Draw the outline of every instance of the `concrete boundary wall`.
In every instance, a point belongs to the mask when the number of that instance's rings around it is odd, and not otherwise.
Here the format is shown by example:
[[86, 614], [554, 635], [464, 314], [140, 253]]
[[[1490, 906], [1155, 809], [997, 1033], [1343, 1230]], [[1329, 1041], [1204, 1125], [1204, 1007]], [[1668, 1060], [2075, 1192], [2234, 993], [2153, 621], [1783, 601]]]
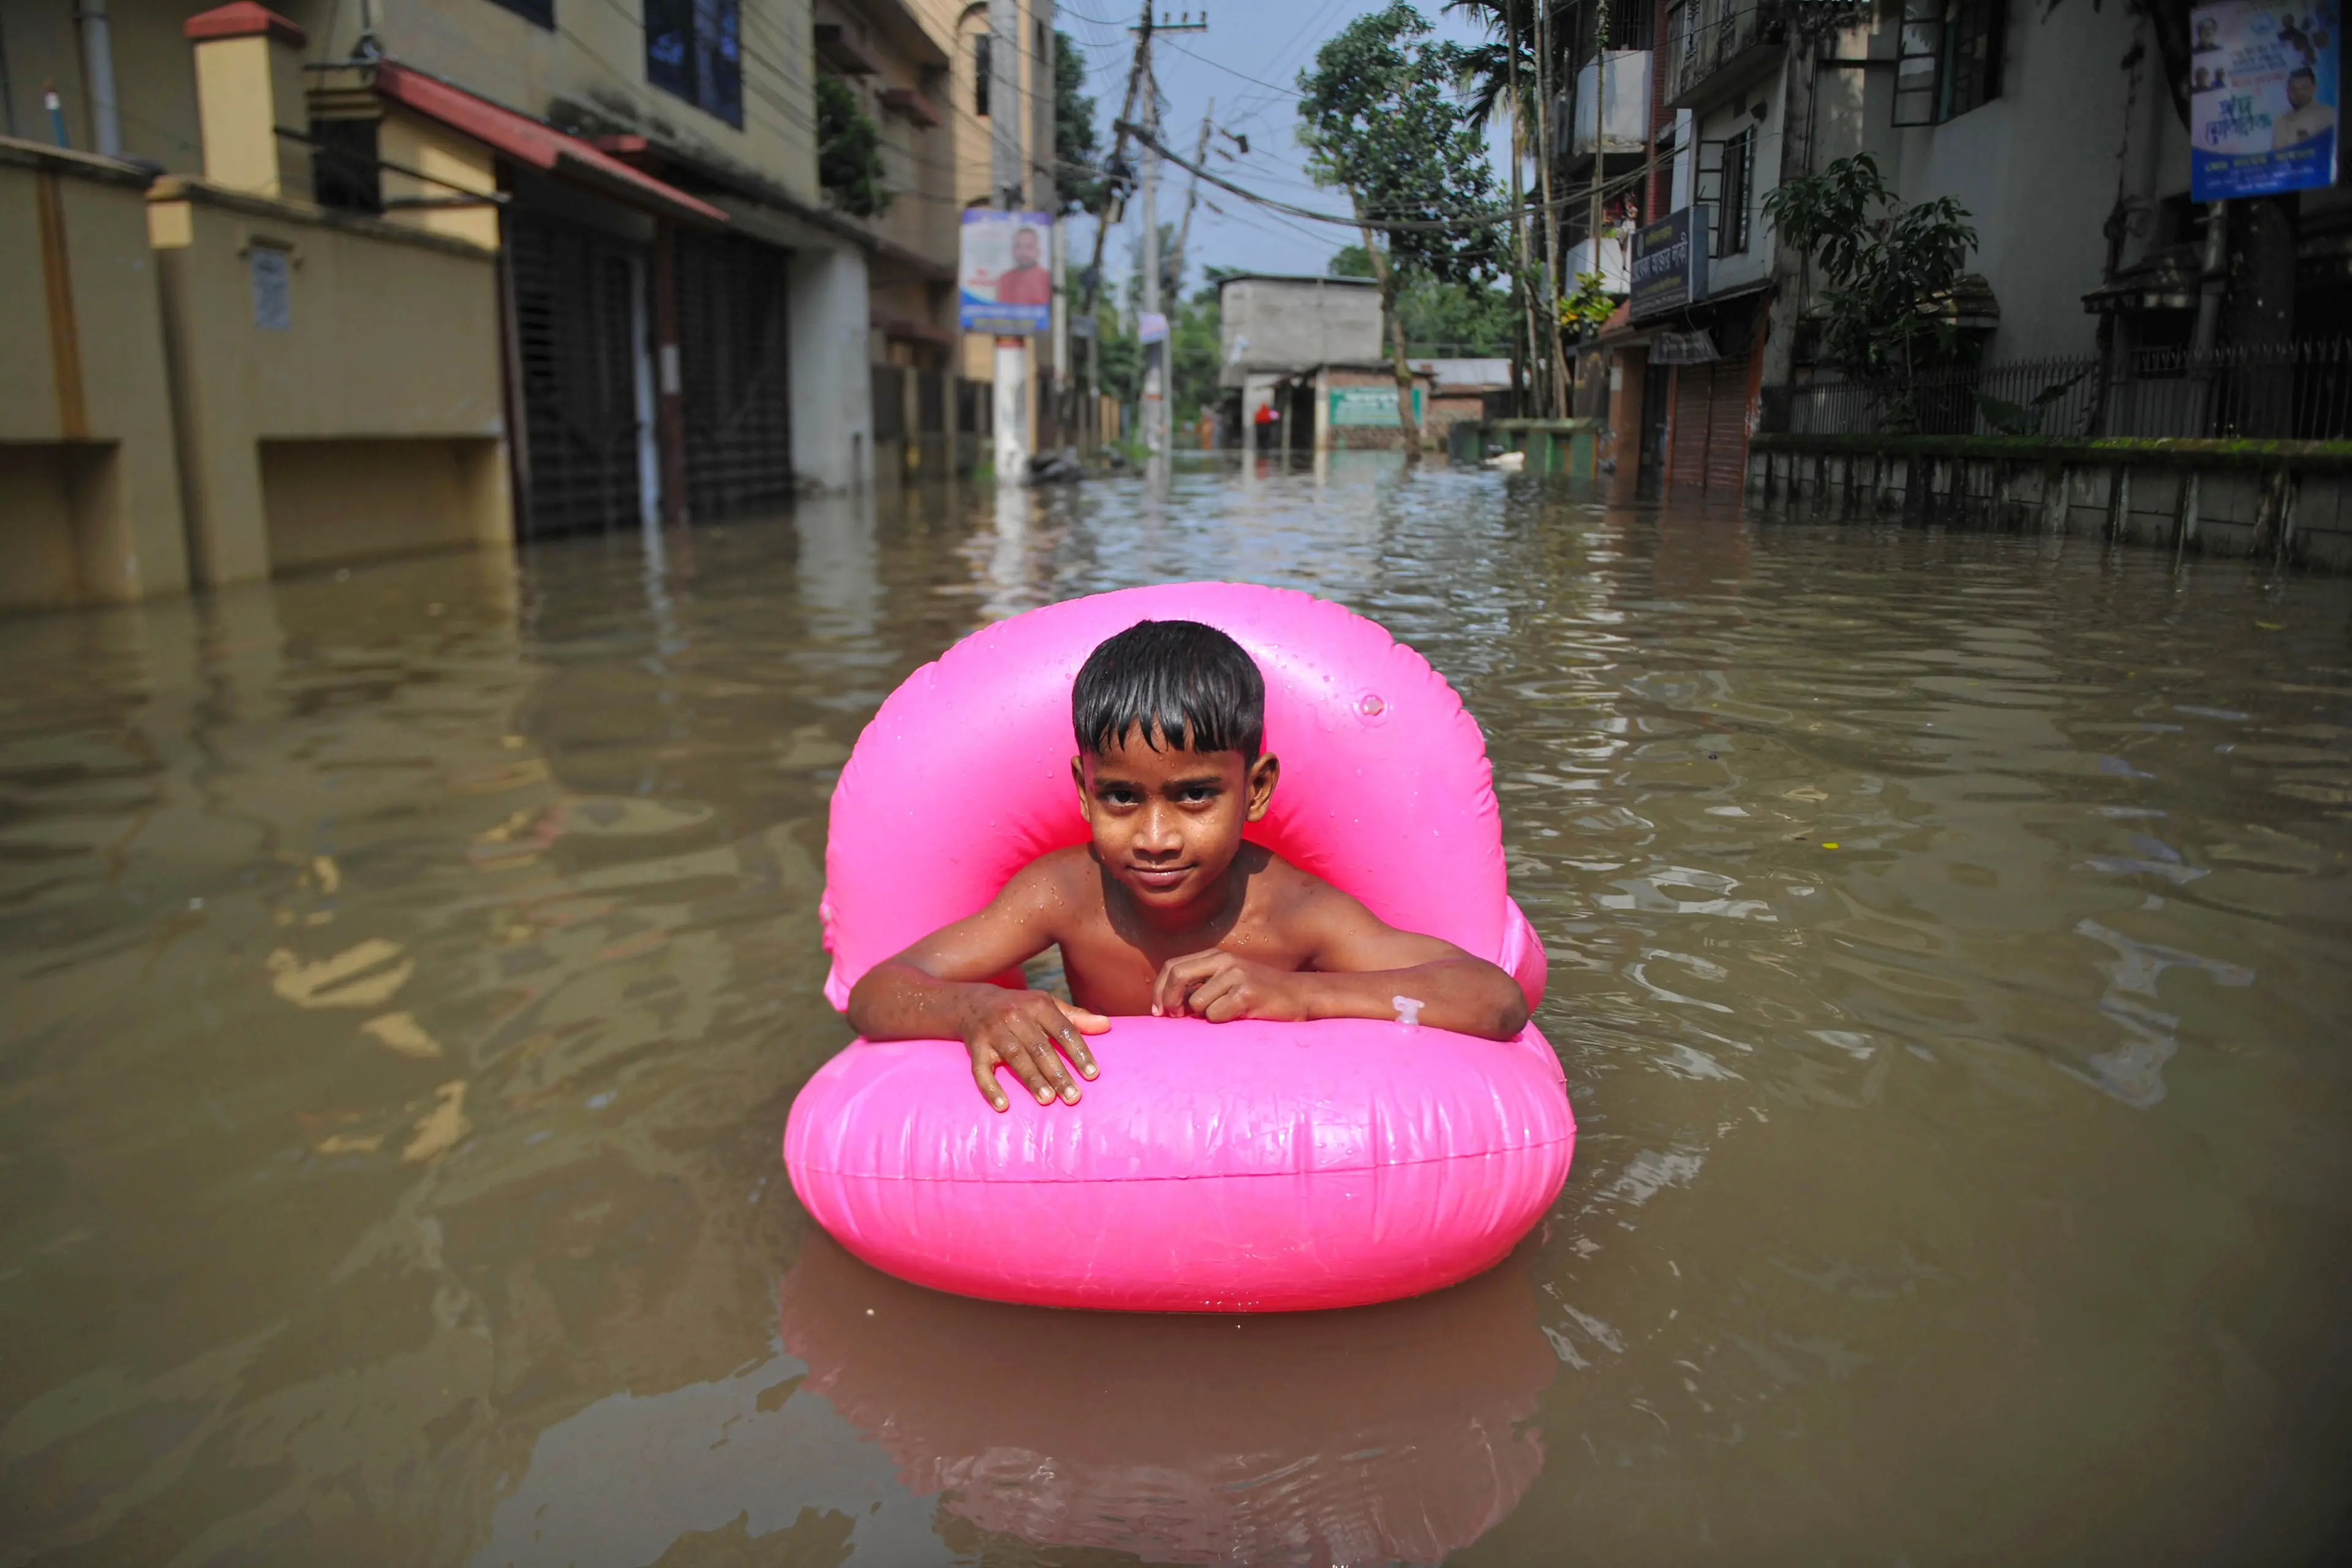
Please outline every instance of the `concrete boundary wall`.
[[1802, 519], [1886, 518], [2004, 531], [2086, 536], [2218, 556], [2256, 557], [2336, 571], [2352, 570], [2352, 443], [2210, 441], [2054, 441], [1999, 437], [1859, 437], [1760, 434], [1752, 442], [1747, 474], [1748, 503], [1767, 514]]

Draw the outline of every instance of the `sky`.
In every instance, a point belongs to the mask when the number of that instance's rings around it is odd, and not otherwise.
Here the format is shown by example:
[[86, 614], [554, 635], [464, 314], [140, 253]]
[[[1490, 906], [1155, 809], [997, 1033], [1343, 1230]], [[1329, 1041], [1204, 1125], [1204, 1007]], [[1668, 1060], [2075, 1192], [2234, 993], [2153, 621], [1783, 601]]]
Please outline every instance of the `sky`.
[[[1345, 211], [1344, 194], [1318, 189], [1308, 180], [1297, 140], [1297, 77], [1321, 45], [1358, 15], [1382, 8], [1385, 0], [1210, 0], [1208, 32], [1157, 35], [1153, 50], [1167, 145], [1190, 156], [1213, 102], [1216, 127], [1248, 139], [1247, 155], [1221, 135], [1208, 164], [1235, 184], [1314, 209]], [[1359, 241], [1354, 230], [1278, 216], [1204, 184], [1192, 224], [1184, 284], [1189, 294], [1208, 265], [1276, 273], [1323, 273], [1334, 250]], [[1057, 25], [1077, 46], [1087, 68], [1087, 90], [1097, 100], [1098, 141], [1107, 156], [1127, 79], [1140, 0], [1056, 0]], [[1129, 268], [1129, 249], [1141, 233], [1139, 198], [1130, 197], [1125, 216], [1106, 245], [1106, 274], [1123, 278]], [[1188, 174], [1164, 165], [1159, 206], [1162, 222], [1181, 222]], [[1440, 36], [1467, 44], [1484, 35], [1440, 9], [1442, 0], [1414, 0]], [[1091, 224], [1080, 219], [1070, 226], [1074, 273], [1091, 251]], [[1155, 2], [1155, 9], [1181, 12], [1190, 0], [1169, 6]]]

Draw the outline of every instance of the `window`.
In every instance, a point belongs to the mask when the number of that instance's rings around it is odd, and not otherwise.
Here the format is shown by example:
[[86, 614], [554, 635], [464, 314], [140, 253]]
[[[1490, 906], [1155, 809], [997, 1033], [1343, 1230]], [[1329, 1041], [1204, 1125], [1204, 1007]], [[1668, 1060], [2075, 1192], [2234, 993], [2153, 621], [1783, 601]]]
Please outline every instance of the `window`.
[[647, 80], [738, 129], [742, 125], [741, 75], [738, 0], [645, 0]]
[[983, 31], [974, 35], [974, 114], [984, 119], [990, 115], [990, 92], [992, 70], [993, 38], [991, 33]]
[[1714, 256], [1721, 257], [1743, 254], [1748, 250], [1755, 134], [1752, 126], [1738, 132], [1723, 142], [1720, 159]]
[[491, 0], [496, 4], [545, 28], [552, 29], [554, 26], [553, 0]]
[[1897, 127], [1941, 124], [1999, 96], [2007, 0], [1906, 0], [1898, 49], [1894, 121]]

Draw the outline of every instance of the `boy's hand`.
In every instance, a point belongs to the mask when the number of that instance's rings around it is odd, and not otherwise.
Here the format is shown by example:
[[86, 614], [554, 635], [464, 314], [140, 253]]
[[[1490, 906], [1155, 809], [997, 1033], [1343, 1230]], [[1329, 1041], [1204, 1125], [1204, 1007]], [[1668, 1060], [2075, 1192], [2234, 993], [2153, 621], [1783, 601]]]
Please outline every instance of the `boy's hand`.
[[1297, 1022], [1308, 1016], [1299, 974], [1248, 962], [1223, 950], [1213, 949], [1168, 961], [1156, 978], [1153, 994], [1153, 1014], [1171, 1017], [1192, 1016], [1220, 1023], [1246, 1018]]
[[1062, 1059], [1063, 1053], [1089, 1081], [1098, 1076], [1097, 1067], [1080, 1037], [1108, 1032], [1111, 1026], [1109, 1018], [1072, 1005], [1042, 992], [1000, 992], [981, 1003], [963, 1031], [976, 1085], [994, 1110], [1003, 1113], [1010, 1104], [994, 1074], [999, 1064], [1010, 1068], [1042, 1105], [1051, 1105], [1056, 1097], [1068, 1105], [1077, 1103], [1081, 1093]]

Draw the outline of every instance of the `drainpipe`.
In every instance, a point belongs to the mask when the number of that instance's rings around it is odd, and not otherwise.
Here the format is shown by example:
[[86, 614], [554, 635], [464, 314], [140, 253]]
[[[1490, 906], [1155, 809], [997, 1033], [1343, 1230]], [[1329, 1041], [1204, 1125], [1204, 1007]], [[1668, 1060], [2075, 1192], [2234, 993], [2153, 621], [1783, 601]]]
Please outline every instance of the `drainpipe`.
[[656, 361], [656, 423], [662, 522], [668, 528], [681, 527], [687, 521], [685, 437], [677, 300], [676, 228], [667, 220], [657, 223], [654, 263]]
[[2209, 203], [2200, 300], [2192, 343], [2190, 375], [2202, 391], [2201, 414], [2210, 424], [2213, 415], [2217, 378], [2213, 362], [2227, 279], [2228, 242], [2228, 208], [2225, 201]]
[[97, 153], [119, 158], [122, 152], [111, 49], [107, 0], [81, 0], [79, 16], [92, 132]]

